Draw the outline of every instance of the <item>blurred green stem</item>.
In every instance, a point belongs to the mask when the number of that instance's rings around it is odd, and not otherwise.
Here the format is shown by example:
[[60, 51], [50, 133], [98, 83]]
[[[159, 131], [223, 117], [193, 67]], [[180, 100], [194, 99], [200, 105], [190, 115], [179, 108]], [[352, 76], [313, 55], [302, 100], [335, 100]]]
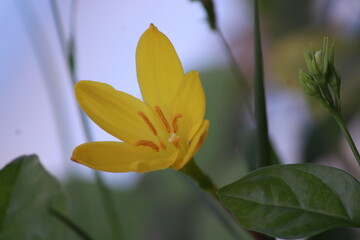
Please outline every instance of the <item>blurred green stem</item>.
[[259, 162], [261, 167], [272, 165], [270, 146], [269, 142], [267, 121], [266, 104], [265, 89], [264, 84], [263, 67], [263, 63], [261, 41], [260, 25], [259, 18], [258, 4], [258, 0], [254, 0], [254, 22], [255, 60], [255, 116], [256, 120], [257, 130], [259, 149]]
[[[261, 167], [269, 166], [273, 164], [272, 157], [272, 150], [270, 144], [268, 133], [267, 119], [266, 102], [264, 81], [263, 64], [262, 50], [261, 43], [261, 36], [258, 5], [258, 0], [254, 0], [254, 35], [255, 69], [255, 116], [257, 128], [258, 141], [259, 151], [259, 163]], [[266, 236], [266, 239], [271, 240], [276, 238]]]
[[219, 198], [216, 193], [218, 189], [210, 178], [199, 168], [194, 159], [193, 157], [180, 171], [186, 174], [191, 177], [191, 178], [197, 182], [200, 188], [212, 196], [216, 199], [219, 200]]
[[55, 209], [51, 209], [53, 208], [49, 209], [50, 213], [54, 215], [56, 218], [67, 226], [75, 232], [81, 239], [86, 240], [92, 240], [92, 239], [88, 233], [87, 233], [78, 226], [68, 217]]
[[185, 182], [188, 186], [201, 201], [205, 207], [207, 207], [214, 215], [233, 238], [235, 240], [256, 240], [248, 231], [241, 228], [238, 223], [234, 218], [234, 217], [219, 201], [203, 191], [198, 188], [193, 182], [190, 178], [184, 177]]
[[[58, 6], [55, 0], [49, 0], [54, 21], [58, 36], [59, 41], [63, 54], [65, 60], [67, 64], [70, 76], [71, 81], [73, 85], [77, 83], [76, 70], [75, 46], [74, 33], [74, 28], [76, 0], [72, 0], [71, 5], [71, 13], [70, 40], [70, 44], [66, 44], [66, 42], [63, 25], [62, 25]], [[119, 240], [124, 238], [120, 229], [120, 224], [114, 202], [112, 198], [111, 191], [107, 187], [103, 180], [100, 172], [94, 170], [94, 173], [96, 180], [97, 185], [101, 193], [101, 196], [103, 203], [108, 219], [111, 228], [113, 239]], [[93, 139], [85, 113], [78, 107], [81, 118], [82, 124], [86, 138], [88, 142], [93, 141]]]
[[356, 159], [359, 166], [360, 166], [360, 157], [359, 153], [351, 136], [347, 128], [342, 116], [337, 112], [333, 112], [332, 114], [334, 118], [339, 126], [345, 137]]
[[218, 34], [222, 43], [225, 48], [227, 54], [230, 61], [230, 67], [240, 86], [240, 93], [244, 100], [245, 104], [250, 116], [253, 120], [254, 114], [249, 101], [249, 98], [251, 91], [246, 81], [244, 76], [237, 63], [234, 55], [231, 50], [230, 46], [226, 40], [224, 36], [224, 35], [219, 27], [218, 26], [216, 30], [215, 30]]

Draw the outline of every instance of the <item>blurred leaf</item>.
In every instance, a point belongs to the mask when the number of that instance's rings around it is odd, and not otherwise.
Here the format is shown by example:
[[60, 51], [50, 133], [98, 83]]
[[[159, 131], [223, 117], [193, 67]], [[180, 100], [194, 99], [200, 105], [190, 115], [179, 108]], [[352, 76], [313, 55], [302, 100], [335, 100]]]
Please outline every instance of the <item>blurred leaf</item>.
[[281, 238], [299, 238], [311, 236], [332, 228], [348, 226], [360, 227], [360, 209], [358, 204], [360, 201], [360, 185], [358, 181], [346, 172], [338, 169], [324, 166], [309, 164], [296, 164], [292, 165], [277, 165], [259, 169], [247, 175], [236, 182], [222, 188], [219, 192], [220, 197], [225, 206], [231, 210], [239, 221], [241, 225], [248, 229], [264, 233], [273, 236]]
[[212, 0], [189, 0], [192, 1], [196, 1], [201, 2], [201, 3], [207, 14], [207, 18], [209, 25], [211, 29], [216, 30], [217, 28], [217, 26], [216, 17], [214, 4]]
[[23, 156], [16, 159], [0, 171], [0, 239], [22, 240], [25, 239], [52, 239], [63, 239], [64, 225], [49, 213], [49, 209], [52, 208], [62, 211], [65, 209], [65, 198], [59, 184], [55, 178], [45, 171], [39, 162], [38, 157], [34, 155]]
[[[214, 214], [209, 209], [207, 205], [196, 195], [201, 192], [197, 189], [191, 188], [184, 179], [187, 177], [177, 171], [169, 170], [144, 173], [135, 186], [126, 189], [110, 188], [114, 197], [116, 205], [116, 212], [126, 220], [121, 222], [124, 230], [124, 238], [130, 240], [157, 239], [161, 240], [165, 239], [178, 240], [206, 240], [211, 239], [234, 240], [234, 238]], [[104, 214], [104, 208], [101, 203], [100, 192], [95, 183], [77, 179], [69, 179], [65, 186], [69, 195], [71, 202], [72, 211], [70, 216], [80, 228], [87, 230], [93, 238], [102, 240], [111, 239], [110, 230]], [[69, 237], [63, 239], [80, 239], [73, 236]], [[235, 223], [236, 228], [241, 228], [236, 223]], [[234, 220], [230, 216], [229, 220]]]

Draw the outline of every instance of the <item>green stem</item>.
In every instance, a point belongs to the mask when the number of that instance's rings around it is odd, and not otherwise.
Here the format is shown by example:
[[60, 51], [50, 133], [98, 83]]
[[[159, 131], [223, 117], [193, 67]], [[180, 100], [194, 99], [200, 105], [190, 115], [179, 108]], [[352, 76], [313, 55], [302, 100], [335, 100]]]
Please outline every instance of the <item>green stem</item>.
[[359, 166], [360, 166], [360, 155], [350, 134], [342, 117], [341, 114], [340, 114], [336, 112], [331, 113], [338, 124], [346, 139], [356, 159]]
[[92, 240], [92, 239], [88, 233], [87, 233], [73, 222], [70, 218], [60, 212], [55, 209], [51, 209], [53, 208], [49, 209], [50, 213], [54, 215], [54, 216], [68, 227], [73, 230], [73, 232], [77, 234], [81, 239], [86, 240]]
[[180, 171], [188, 175], [189, 176], [198, 183], [199, 187], [206, 192], [212, 196], [216, 199], [219, 200], [219, 198], [217, 194], [216, 193], [218, 190], [217, 186], [213, 183], [211, 179], [199, 168], [194, 159], [193, 157]]
[[208, 208], [214, 215], [233, 238], [235, 240], [256, 240], [249, 232], [241, 228], [238, 223], [233, 216], [219, 201], [208, 194], [201, 190], [193, 183], [192, 179], [185, 177], [184, 179], [186, 184], [188, 185], [188, 188], [192, 190], [196, 196], [200, 199], [204, 206]]
[[270, 149], [268, 134], [267, 117], [266, 112], [266, 103], [265, 92], [263, 71], [262, 52], [261, 41], [260, 26], [258, 8], [258, 0], [254, 0], [254, 23], [255, 57], [255, 114], [259, 147], [259, 162], [261, 167], [272, 165]]
[[[323, 99], [327, 101], [331, 108], [335, 108], [336, 107], [332, 96], [329, 90], [327, 83], [325, 84], [323, 84], [320, 86], [319, 87], [324, 97], [325, 98]], [[326, 82], [325, 81], [324, 78], [322, 81]]]

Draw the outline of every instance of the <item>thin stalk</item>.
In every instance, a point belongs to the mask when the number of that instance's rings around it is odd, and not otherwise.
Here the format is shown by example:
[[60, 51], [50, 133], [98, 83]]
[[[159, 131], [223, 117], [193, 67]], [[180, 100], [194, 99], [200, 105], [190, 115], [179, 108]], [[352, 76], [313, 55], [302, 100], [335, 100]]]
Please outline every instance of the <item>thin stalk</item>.
[[[63, 56], [67, 64], [70, 75], [70, 79], [73, 85], [77, 83], [77, 78], [75, 68], [76, 70], [75, 47], [74, 35], [75, 33], [75, 28], [74, 24], [76, 12], [76, 0], [72, 0], [71, 5], [71, 12], [70, 37], [69, 35], [70, 40], [70, 44], [67, 46], [66, 42], [63, 25], [62, 25], [59, 11], [58, 6], [55, 0], [50, 0], [50, 4], [53, 17], [59, 41], [59, 46], [60, 44], [62, 50]], [[92, 141], [93, 139], [86, 115], [80, 108], [78, 108], [79, 114], [81, 118], [82, 125], [87, 141]]]
[[66, 60], [67, 58], [67, 51], [65, 37], [63, 26], [61, 22], [61, 19], [60, 14], [56, 0], [50, 0], [51, 11], [52, 13], [53, 19], [55, 23], [57, 35], [58, 35], [59, 43], [63, 53], [64, 56]]
[[333, 116], [339, 126], [345, 137], [352, 151], [352, 152], [356, 159], [359, 166], [360, 166], [360, 155], [354, 142], [351, 136], [343, 119], [341, 115], [341, 114], [336, 113], [332, 113]]
[[230, 67], [240, 86], [241, 94], [243, 97], [246, 107], [249, 113], [251, 118], [254, 118], [254, 114], [252, 110], [251, 105], [249, 101], [249, 96], [251, 92], [250, 88], [245, 80], [245, 78], [236, 61], [236, 59], [232, 51], [230, 46], [227, 41], [224, 35], [219, 27], [217, 27], [215, 31], [217, 32], [220, 39], [225, 49], [227, 54], [230, 61]]
[[65, 224], [69, 228], [73, 230], [73, 232], [77, 234], [81, 239], [86, 240], [92, 240], [88, 233], [87, 233], [73, 222], [70, 218], [58, 211], [54, 209], [49, 209], [50, 213], [55, 216], [58, 220]]
[[254, 0], [254, 22], [255, 58], [255, 116], [257, 128], [257, 132], [259, 147], [259, 162], [261, 167], [272, 165], [268, 133], [267, 119], [266, 108], [266, 102], [264, 86], [263, 66], [262, 53], [261, 41], [260, 26], [258, 8], [258, 0]]
[[[74, 33], [74, 24], [76, 12], [76, 6], [75, 2], [71, 2], [71, 8], [70, 37], [70, 43], [67, 49], [66, 41], [63, 26], [61, 22], [60, 14], [58, 6], [55, 0], [50, 0], [51, 10], [58, 36], [59, 41], [63, 54], [64, 59], [67, 64], [69, 72], [71, 77], [70, 78], [73, 85], [77, 83], [76, 68], [75, 48]], [[93, 170], [97, 185], [101, 193], [102, 200], [108, 219], [109, 223], [111, 227], [113, 239], [119, 240], [124, 238], [120, 229], [120, 224], [114, 202], [112, 197], [111, 192], [106, 185], [103, 180], [100, 172]], [[84, 112], [79, 108], [78, 108], [81, 118], [83, 128], [87, 141], [93, 141], [93, 137], [89, 125], [88, 120]]]
[[[253, 109], [249, 101], [249, 97], [251, 94], [251, 90], [249, 86], [246, 81], [244, 76], [236, 61], [236, 59], [232, 51], [230, 46], [227, 41], [223, 33], [217, 24], [214, 25], [218, 26], [213, 30], [217, 32], [217, 33], [226, 51], [228, 58], [230, 61], [230, 67], [240, 86], [241, 95], [244, 100], [247, 110], [251, 119], [255, 120]], [[271, 143], [272, 142], [269, 142], [270, 146], [271, 160], [272, 164], [279, 164], [281, 163], [279, 158], [276, 152]]]
[[206, 192], [216, 199], [219, 200], [219, 198], [217, 194], [218, 189], [217, 187], [207, 175], [199, 168], [194, 159], [193, 157], [180, 171], [186, 174], [191, 177], [191, 178], [197, 182], [199, 187]]
[[185, 183], [188, 184], [189, 187], [201, 201], [219, 221], [228, 232], [232, 236], [234, 240], [254, 240], [254, 237], [249, 234], [246, 230], [240, 228], [233, 216], [218, 202], [218, 197], [211, 194], [206, 193], [198, 189], [192, 180], [188, 178], [184, 178]]

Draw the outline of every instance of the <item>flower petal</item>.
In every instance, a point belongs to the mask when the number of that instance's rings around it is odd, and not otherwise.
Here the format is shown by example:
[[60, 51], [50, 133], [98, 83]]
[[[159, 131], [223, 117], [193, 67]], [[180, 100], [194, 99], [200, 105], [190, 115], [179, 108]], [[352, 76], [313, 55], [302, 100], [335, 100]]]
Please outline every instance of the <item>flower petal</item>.
[[[94, 122], [104, 130], [115, 137], [124, 141], [130, 144], [135, 144], [137, 141], [142, 140], [158, 141], [151, 128], [138, 113], [142, 112], [150, 119], [156, 119], [153, 115], [153, 111], [144, 103], [138, 99], [126, 93], [114, 89], [114, 88], [107, 84], [91, 81], [79, 81], [75, 86], [75, 91], [76, 97], [81, 107]], [[157, 124], [153, 122], [154, 127], [155, 129]]]
[[137, 76], [144, 101], [151, 106], [159, 105], [167, 113], [166, 107], [163, 103], [170, 103], [176, 93], [178, 86], [184, 75], [183, 68], [176, 52], [170, 40], [152, 24], [151, 24], [148, 30], [144, 32], [139, 41], [136, 52]]
[[76, 162], [97, 170], [111, 172], [128, 172], [133, 171], [141, 173], [156, 170], [168, 168], [175, 160], [177, 156], [177, 151], [173, 152], [166, 151], [156, 152], [147, 147], [140, 146], [136, 147], [126, 143], [116, 142], [88, 142], [90, 143], [85, 143], [75, 148], [71, 159]]
[[199, 73], [195, 71], [191, 71], [186, 74], [180, 86], [177, 94], [172, 104], [172, 111], [174, 115], [180, 113], [183, 115], [178, 121], [179, 131], [179, 135], [185, 136], [188, 141], [193, 138], [194, 135], [198, 130], [204, 119], [205, 110], [206, 106], [204, 90], [200, 78]]
[[209, 126], [209, 122], [208, 120], [204, 120], [202, 124], [192, 140], [191, 141], [188, 150], [186, 154], [183, 158], [179, 158], [172, 166], [173, 169], [178, 170], [185, 166], [188, 161], [192, 158], [199, 149], [205, 140], [207, 135]]

